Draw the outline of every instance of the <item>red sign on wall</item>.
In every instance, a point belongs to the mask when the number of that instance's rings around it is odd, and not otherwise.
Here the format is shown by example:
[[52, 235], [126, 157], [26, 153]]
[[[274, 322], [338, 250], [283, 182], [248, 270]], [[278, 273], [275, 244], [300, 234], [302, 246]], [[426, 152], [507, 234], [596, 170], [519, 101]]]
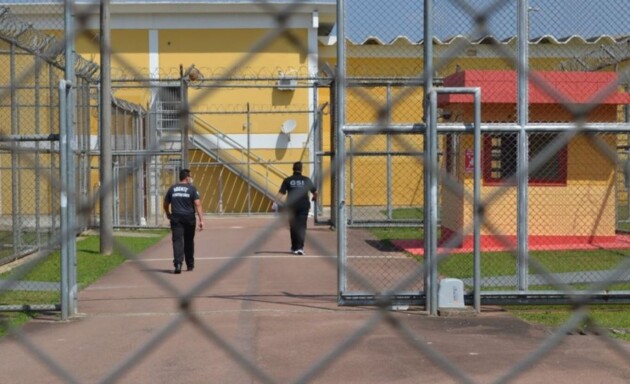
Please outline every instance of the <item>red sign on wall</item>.
[[465, 152], [465, 172], [468, 173], [472, 173], [474, 170], [474, 153], [473, 149], [466, 149]]

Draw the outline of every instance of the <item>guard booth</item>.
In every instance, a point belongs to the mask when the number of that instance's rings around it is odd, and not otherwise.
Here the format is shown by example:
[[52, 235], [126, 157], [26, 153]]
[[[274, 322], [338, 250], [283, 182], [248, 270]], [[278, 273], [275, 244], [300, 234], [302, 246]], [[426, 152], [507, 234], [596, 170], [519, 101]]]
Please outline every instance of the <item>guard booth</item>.
[[[615, 185], [617, 164], [602, 152], [609, 150], [615, 154], [620, 134], [612, 128], [613, 124], [624, 121], [623, 106], [630, 103], [630, 94], [617, 91], [598, 96], [616, 82], [617, 74], [613, 72], [535, 72], [541, 82], [529, 81], [529, 122], [535, 129], [528, 129], [529, 162], [545, 150], [548, 154], [542, 166], [530, 170], [528, 185], [528, 228], [530, 249], [555, 249], [578, 248], [583, 245], [612, 244], [619, 240], [615, 233], [616, 223]], [[506, 242], [516, 245], [517, 223], [517, 192], [516, 183], [518, 130], [515, 126], [516, 119], [517, 75], [515, 71], [489, 70], [465, 70], [444, 78], [444, 87], [481, 87], [482, 123], [498, 127], [497, 130], [485, 130], [482, 135], [481, 162], [481, 197], [483, 202], [488, 196], [497, 196], [486, 209], [481, 235], [482, 250], [504, 250]], [[452, 133], [444, 136], [441, 145], [444, 151], [446, 171], [459, 181], [471, 196], [473, 187], [473, 136]], [[440, 193], [442, 201], [440, 244], [453, 245], [454, 234], [472, 225], [473, 215], [472, 201], [443, 187]], [[438, 97], [438, 105], [448, 122], [470, 122], [473, 118], [473, 103], [469, 96], [457, 94], [443, 94]], [[584, 106], [588, 103], [596, 104], [585, 117], [588, 124], [599, 129], [575, 135], [558, 150], [550, 150], [550, 146], [559, 135], [576, 126], [571, 108]], [[472, 234], [468, 234], [455, 244], [456, 248], [473, 249]], [[544, 90], [536, 84], [546, 84]]]

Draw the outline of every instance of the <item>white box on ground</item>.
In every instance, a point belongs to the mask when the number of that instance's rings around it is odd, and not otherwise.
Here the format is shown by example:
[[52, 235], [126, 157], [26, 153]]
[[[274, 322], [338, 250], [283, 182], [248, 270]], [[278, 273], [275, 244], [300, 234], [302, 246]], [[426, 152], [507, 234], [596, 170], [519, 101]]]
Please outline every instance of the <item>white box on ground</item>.
[[438, 308], [465, 308], [464, 297], [464, 288], [462, 280], [453, 278], [445, 278], [440, 281], [438, 293]]

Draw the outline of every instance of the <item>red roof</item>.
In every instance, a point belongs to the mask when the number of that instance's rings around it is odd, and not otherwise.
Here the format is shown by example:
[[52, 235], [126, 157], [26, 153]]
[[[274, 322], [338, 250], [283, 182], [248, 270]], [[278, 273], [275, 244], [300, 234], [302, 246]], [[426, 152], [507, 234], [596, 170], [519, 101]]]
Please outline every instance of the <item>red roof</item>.
[[[601, 92], [613, 85], [618, 75], [614, 72], [541, 72], [537, 71], [533, 73], [546, 84], [551, 85], [565, 100], [558, 101], [558, 97], [553, 96], [542, 88], [536, 86], [537, 81], [529, 80], [529, 104], [559, 104], [565, 102], [578, 104], [589, 103]], [[444, 79], [444, 87], [481, 87], [481, 103], [516, 103], [517, 91], [517, 78], [516, 71], [498, 70], [466, 70], [449, 76]], [[458, 103], [472, 103], [471, 95], [449, 94], [440, 94], [439, 99], [440, 106]], [[616, 91], [609, 94], [605, 100], [597, 100], [597, 104], [630, 104], [630, 93], [623, 93]]]

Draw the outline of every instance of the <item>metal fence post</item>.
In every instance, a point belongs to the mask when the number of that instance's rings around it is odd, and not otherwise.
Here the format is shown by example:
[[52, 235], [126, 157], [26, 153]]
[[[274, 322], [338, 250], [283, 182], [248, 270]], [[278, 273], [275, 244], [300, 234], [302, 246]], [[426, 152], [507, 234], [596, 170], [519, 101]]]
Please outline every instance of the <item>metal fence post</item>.
[[[20, 253], [20, 227], [21, 229], [20, 219], [19, 202], [21, 198], [19, 191], [19, 178], [17, 170], [19, 169], [18, 153], [16, 143], [11, 143], [11, 183], [18, 188], [12, 189], [11, 199], [12, 221], [12, 235], [13, 251], [16, 256]], [[18, 101], [16, 87], [12, 86], [10, 89], [10, 101], [11, 107], [10, 111], [11, 127], [11, 133], [15, 135], [19, 133], [18, 105]], [[16, 80], [16, 48], [14, 43], [10, 43], [10, 78], [11, 84], [15, 84]]]
[[[346, 233], [347, 227], [345, 209], [346, 176], [345, 171], [345, 136], [343, 130], [345, 123], [346, 108], [345, 104], [346, 68], [346, 59], [345, 44], [346, 40], [345, 29], [345, 0], [337, 0], [337, 53], [336, 92], [336, 116], [334, 126], [336, 134], [336, 141], [334, 166], [336, 170], [335, 178], [336, 180], [336, 200], [337, 204], [333, 208], [337, 212], [335, 225], [337, 229], [337, 242], [338, 264], [337, 272], [338, 278], [338, 294], [343, 295], [347, 288], [346, 267]], [[337, 300], [342, 301], [341, 296]]]
[[[433, 86], [433, 50], [432, 45], [433, 23], [432, 14], [433, 4], [433, 0], [424, 0], [424, 75], [424, 119], [426, 127], [424, 139], [424, 235], [425, 263], [425, 280], [426, 306], [430, 315], [437, 316], [437, 290], [435, 278], [436, 273], [430, 272], [437, 268], [434, 264], [436, 245], [433, 239], [436, 235], [432, 225], [432, 211], [438, 209], [433, 203], [437, 203], [437, 195], [434, 202], [433, 195], [431, 189], [435, 186], [431, 184], [433, 175], [432, 164], [434, 158], [431, 153], [432, 145], [428, 142], [433, 139], [432, 134], [437, 133], [433, 126], [433, 132], [431, 131], [432, 117], [430, 114], [430, 96]], [[437, 118], [434, 123], [437, 124]]]
[[[60, 264], [61, 270], [61, 316], [62, 320], [67, 320], [70, 315], [69, 302], [69, 280], [70, 246], [70, 238], [71, 229], [69, 226], [69, 219], [70, 213], [68, 205], [70, 186], [66, 183], [62, 182], [60, 193], [61, 223], [61, 260]], [[69, 155], [67, 145], [68, 138], [67, 107], [67, 92], [68, 82], [64, 80], [60, 80], [59, 87], [59, 110], [60, 142], [59, 146], [60, 154], [60, 171], [61, 175], [60, 179], [63, 181], [67, 180], [69, 171]]]
[[110, 13], [109, 0], [102, 0], [100, 8], [100, 29], [101, 79], [100, 95], [101, 99], [100, 132], [100, 178], [101, 182], [100, 195], [100, 253], [111, 256], [113, 249], [113, 192], [114, 187], [112, 177], [112, 164], [111, 127], [112, 119], [111, 114], [112, 110], [111, 87], [111, 44]]
[[75, 159], [76, 153], [75, 122], [75, 65], [75, 30], [73, 9], [75, 1], [69, 0], [64, 3], [65, 37], [65, 77], [67, 82], [65, 88], [67, 104], [63, 113], [66, 114], [65, 126], [60, 127], [66, 130], [66, 141], [65, 145], [67, 166], [67, 177], [63, 179], [67, 186], [67, 229], [66, 233], [68, 242], [68, 269], [69, 299], [68, 316], [77, 314], [78, 299], [76, 246], [77, 218], [77, 206], [76, 201], [78, 197], [76, 179], [76, 163]]
[[474, 200], [473, 217], [474, 224], [473, 233], [474, 237], [473, 262], [473, 305], [477, 312], [481, 312], [481, 246], [481, 183], [482, 179], [481, 166], [481, 147], [482, 143], [481, 138], [481, 89], [477, 87], [474, 91], [474, 177], [474, 187], [473, 196]]
[[517, 251], [518, 255], [517, 274], [517, 281], [518, 289], [522, 291], [528, 290], [528, 174], [528, 136], [526, 128], [528, 124], [529, 93], [528, 86], [528, 47], [529, 43], [528, 28], [528, 0], [519, 0], [518, 5], [518, 82], [517, 87], [518, 91], [517, 106], [518, 125], [520, 125], [517, 154], [517, 175], [521, 176], [517, 178]]

